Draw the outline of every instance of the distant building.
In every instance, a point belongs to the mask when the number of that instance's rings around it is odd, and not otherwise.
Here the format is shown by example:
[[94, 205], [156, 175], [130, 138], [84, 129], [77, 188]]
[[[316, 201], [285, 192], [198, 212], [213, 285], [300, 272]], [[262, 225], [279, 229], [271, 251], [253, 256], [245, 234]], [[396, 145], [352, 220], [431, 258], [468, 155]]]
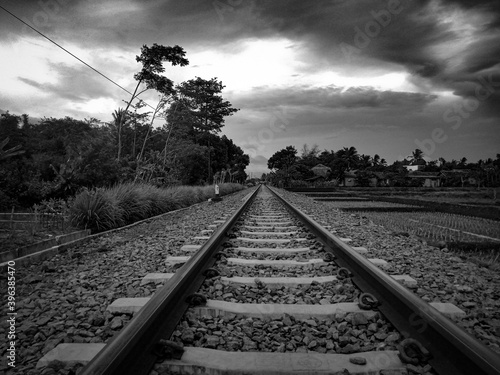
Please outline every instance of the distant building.
[[318, 164], [312, 168], [311, 169], [312, 172], [317, 176], [327, 177], [328, 173], [332, 170], [330, 168], [322, 164]]
[[371, 172], [372, 177], [370, 182], [370, 186], [390, 186], [391, 182], [390, 175], [384, 172]]
[[441, 186], [441, 176], [440, 172], [412, 172], [408, 174], [408, 178], [411, 180], [423, 180], [423, 182], [421, 186], [426, 187], [437, 187]]
[[357, 174], [357, 170], [352, 170], [350, 171], [346, 171], [344, 174], [343, 181], [340, 182], [340, 186], [348, 187], [352, 187], [357, 186], [357, 182], [356, 180]]
[[315, 176], [305, 180], [308, 183], [312, 186], [315, 187], [320, 186], [325, 183], [325, 177], [317, 175]]
[[390, 186], [391, 182], [390, 176], [384, 172], [363, 171], [355, 170], [349, 170], [344, 173], [344, 178], [340, 182], [340, 186], [351, 187], [360, 186], [359, 179], [364, 173], [368, 179], [368, 184], [367, 186], [371, 187], [386, 186]]
[[417, 160], [414, 160], [408, 164], [403, 164], [404, 167], [409, 171], [418, 171], [423, 169], [426, 165], [427, 164], [425, 160], [421, 159]]

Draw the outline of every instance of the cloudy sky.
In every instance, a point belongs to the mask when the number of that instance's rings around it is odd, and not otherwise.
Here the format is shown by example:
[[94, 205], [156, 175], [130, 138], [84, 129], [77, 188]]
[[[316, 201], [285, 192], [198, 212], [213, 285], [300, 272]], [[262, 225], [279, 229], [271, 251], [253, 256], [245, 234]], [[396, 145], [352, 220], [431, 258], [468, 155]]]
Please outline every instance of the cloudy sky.
[[[226, 87], [222, 95], [241, 111], [226, 120], [223, 132], [251, 156], [250, 172], [266, 172], [268, 157], [290, 144], [301, 150], [304, 144], [330, 150], [353, 146], [361, 153], [381, 156], [389, 161], [400, 160], [416, 148], [423, 150], [428, 159], [458, 159], [464, 156], [470, 161], [496, 156], [500, 149], [500, 2], [475, 0], [319, 0], [315, 1], [293, 0], [44, 0], [38, 1], [0, 0], [1, 5], [128, 90], [135, 88], [133, 76], [140, 68], [134, 59], [143, 44], [181, 45], [190, 63], [188, 67], [166, 66], [166, 75], [177, 83], [199, 76], [206, 79], [217, 77]], [[79, 119], [94, 117], [104, 121], [111, 121], [111, 113], [130, 97], [126, 93], [0, 9], [0, 110], [37, 117], [73, 117]], [[154, 106], [156, 95], [150, 91], [141, 97]]]

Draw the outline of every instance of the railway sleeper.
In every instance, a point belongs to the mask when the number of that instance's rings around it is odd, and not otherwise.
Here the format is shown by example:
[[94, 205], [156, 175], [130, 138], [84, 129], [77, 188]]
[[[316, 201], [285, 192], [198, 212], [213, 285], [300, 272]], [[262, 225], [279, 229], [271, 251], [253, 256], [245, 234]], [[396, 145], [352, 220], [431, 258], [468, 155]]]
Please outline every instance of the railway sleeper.
[[[337, 354], [313, 352], [302, 353], [262, 352], [245, 351], [241, 352], [230, 352], [208, 348], [192, 347], [184, 347], [184, 352], [180, 358], [166, 360], [155, 366], [155, 370], [158, 374], [177, 372], [185, 374], [197, 374], [203, 369], [212, 374], [241, 374], [251, 369], [259, 373], [287, 374], [297, 372], [312, 374], [336, 373], [343, 374], [366, 374], [370, 373], [399, 374], [407, 374], [408, 367], [400, 360], [406, 356], [395, 350], [368, 351], [349, 354]], [[287, 304], [239, 303], [207, 299], [203, 297], [201, 303], [189, 308], [181, 324], [194, 317], [202, 319], [231, 319], [238, 317], [261, 320], [266, 322], [275, 319], [294, 319], [314, 327], [318, 321], [327, 320], [339, 323], [336, 327], [341, 334], [348, 322], [366, 327], [370, 322], [380, 324], [380, 313], [369, 308], [362, 309], [359, 302], [343, 302], [331, 304]], [[267, 214], [257, 215], [248, 215], [245, 227], [258, 230], [268, 229], [274, 232], [255, 232], [241, 231], [241, 234], [265, 236], [288, 236], [299, 232], [283, 232], [292, 228], [298, 228], [283, 214], [270, 209]], [[241, 284], [271, 287], [309, 285], [337, 281], [336, 276], [296, 277], [219, 277], [223, 283]], [[328, 264], [324, 259], [286, 260], [274, 260], [264, 259], [254, 260], [228, 257], [224, 260], [230, 265], [251, 266], [270, 266], [279, 268], [296, 267], [316, 267]], [[107, 309], [113, 314], [135, 314], [148, 302], [149, 298], [122, 298], [113, 302]], [[466, 314], [451, 303], [429, 303], [436, 309], [449, 317], [459, 318]], [[294, 238], [290, 239], [238, 237], [234, 239], [244, 242], [263, 243], [283, 243], [305, 241], [310, 238]], [[37, 368], [48, 364], [46, 360], [62, 354], [77, 361], [66, 351], [75, 349], [63, 343], [50, 352], [38, 363]], [[151, 282], [158, 283], [166, 281], [174, 275], [156, 273], [147, 275], [141, 282], [141, 286]], [[81, 353], [86, 353], [82, 363], [91, 359], [92, 353], [96, 354], [104, 344], [85, 344], [89, 349], [78, 348]], [[166, 265], [181, 265], [189, 260], [189, 256], [169, 256], [166, 261]], [[282, 252], [302, 249], [275, 249], [248, 248], [249, 252], [261, 253]], [[406, 275], [392, 275], [392, 277], [406, 285], [415, 286], [416, 282]], [[256, 211], [264, 212], [258, 205], [259, 201], [266, 206], [271, 199], [271, 194], [261, 194], [267, 198], [256, 199]], [[384, 260], [370, 257], [369, 261], [381, 268], [387, 269], [390, 265]], [[187, 252], [198, 251], [199, 245], [185, 245], [180, 250]], [[210, 230], [204, 230], [201, 236], [192, 237], [195, 240], [208, 240]], [[356, 252], [363, 254], [369, 253], [365, 247], [353, 247]], [[338, 238], [345, 243], [353, 242], [350, 238]], [[242, 247], [237, 247], [233, 250], [244, 251]], [[220, 218], [213, 223], [224, 223]], [[399, 339], [393, 341], [395, 348]], [[258, 321], [253, 322], [258, 325], [264, 324]], [[208, 228], [216, 228], [213, 224]]]

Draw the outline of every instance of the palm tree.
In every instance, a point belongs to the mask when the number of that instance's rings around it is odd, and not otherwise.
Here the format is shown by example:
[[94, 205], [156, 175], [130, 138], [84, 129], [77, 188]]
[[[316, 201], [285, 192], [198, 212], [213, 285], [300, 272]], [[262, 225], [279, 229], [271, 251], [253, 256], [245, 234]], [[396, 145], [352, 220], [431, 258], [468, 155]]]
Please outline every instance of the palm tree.
[[412, 162], [416, 162], [420, 160], [423, 160], [423, 151], [422, 151], [419, 149], [415, 149], [412, 153]]
[[343, 148], [341, 156], [342, 160], [347, 164], [347, 170], [351, 169], [351, 167], [354, 167], [359, 160], [359, 156], [355, 147], [352, 146], [348, 148], [346, 147]]
[[362, 169], [366, 169], [372, 166], [371, 157], [368, 155], [364, 155], [364, 154], [359, 157], [359, 167]]
[[118, 150], [117, 157], [118, 161], [119, 161], [121, 157], [122, 141], [122, 129], [128, 119], [129, 115], [128, 117], [127, 111], [122, 108], [118, 108], [120, 109], [114, 111], [112, 115], [113, 117], [113, 122], [116, 128], [117, 128], [118, 136]]

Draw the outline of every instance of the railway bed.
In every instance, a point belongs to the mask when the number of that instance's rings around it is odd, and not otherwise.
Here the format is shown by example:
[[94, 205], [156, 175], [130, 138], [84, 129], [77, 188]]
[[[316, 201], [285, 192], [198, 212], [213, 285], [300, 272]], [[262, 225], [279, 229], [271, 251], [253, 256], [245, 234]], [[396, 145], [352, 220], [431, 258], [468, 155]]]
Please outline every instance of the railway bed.
[[[163, 288], [153, 288], [154, 296], [117, 299], [107, 307], [109, 313], [126, 318], [135, 312], [134, 318], [105, 347], [99, 343], [84, 347], [67, 344], [54, 349], [54, 354], [73, 349], [80, 354], [89, 349], [87, 360], [92, 360], [79, 374], [121, 373], [147, 373], [154, 364], [153, 373], [203, 373], [202, 368], [214, 367], [205, 373], [353, 373], [425, 373], [429, 374], [488, 373], [498, 370], [498, 357], [457, 327], [447, 318], [411, 293], [408, 288], [414, 288], [413, 280], [407, 275], [388, 275], [379, 271], [388, 265], [382, 258], [366, 258], [367, 249], [347, 238], [334, 237], [330, 232], [336, 229], [319, 227], [305, 215], [292, 207], [286, 207], [264, 187], [250, 207], [252, 196], [246, 202], [247, 208], [216, 222], [196, 236], [192, 236], [192, 241], [167, 257], [162, 271], [148, 274], [139, 282], [143, 288], [165, 284]], [[416, 342], [408, 339], [417, 339], [430, 351], [429, 358], [418, 360], [411, 357]], [[409, 359], [401, 358], [402, 345], [408, 347]], [[381, 305], [360, 307], [366, 301], [370, 306], [373, 299], [381, 301]], [[175, 353], [177, 344], [184, 344], [184, 354]], [[168, 352], [172, 358], [155, 363]], [[395, 300], [397, 294], [408, 301]], [[169, 338], [171, 343], [162, 342], [160, 338]], [[184, 278], [190, 279], [188, 288], [184, 283]], [[396, 279], [406, 283], [407, 287], [401, 286]], [[373, 296], [361, 295], [368, 290]]]

